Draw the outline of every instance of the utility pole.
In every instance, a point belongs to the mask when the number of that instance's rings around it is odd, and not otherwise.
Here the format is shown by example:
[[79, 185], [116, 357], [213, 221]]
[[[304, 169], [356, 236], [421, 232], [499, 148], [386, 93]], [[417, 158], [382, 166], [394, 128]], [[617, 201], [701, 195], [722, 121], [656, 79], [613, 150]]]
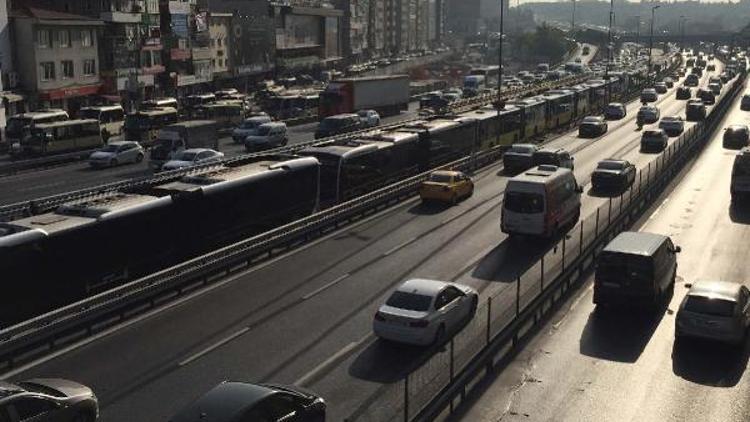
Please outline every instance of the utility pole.
[[651, 7], [651, 15], [650, 34], [648, 54], [649, 54], [648, 61], [648, 67], [647, 71], [648, 77], [649, 82], [651, 83], [652, 52], [653, 44], [653, 34], [655, 14], [655, 10], [660, 7], [660, 5], [656, 5]]
[[[614, 0], [610, 0], [609, 25], [608, 30], [607, 57], [607, 61], [605, 69], [605, 75], [604, 79], [608, 82], [610, 78], [609, 74], [611, 63], [613, 59], [613, 55], [612, 30], [614, 10]], [[607, 103], [609, 103], [611, 99], [611, 84], [607, 83]]]
[[[499, 119], [501, 112], [505, 107], [505, 103], [502, 97], [503, 66], [503, 57], [502, 52], [503, 48], [504, 28], [504, 9], [503, 0], [499, 0], [500, 6], [500, 22], [499, 29], [498, 52], [498, 63], [499, 67], [498, 71], [497, 94], [497, 99], [495, 103], [495, 107], [497, 111], [498, 119]], [[501, 131], [498, 125], [497, 139], [500, 140]]]
[[572, 9], [571, 28], [571, 35], [575, 30], [575, 25], [576, 5], [576, 0], [572, 0]]
[[638, 44], [640, 40], [640, 34], [641, 16], [639, 15], [636, 16], [637, 21], [636, 26], [636, 37], [635, 41], [637, 45]]

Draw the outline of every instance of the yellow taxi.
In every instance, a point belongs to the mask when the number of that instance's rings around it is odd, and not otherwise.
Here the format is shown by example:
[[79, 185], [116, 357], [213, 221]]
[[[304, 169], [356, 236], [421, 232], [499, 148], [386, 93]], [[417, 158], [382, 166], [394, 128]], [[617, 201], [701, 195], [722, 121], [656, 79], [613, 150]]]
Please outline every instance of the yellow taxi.
[[460, 171], [444, 170], [442, 171], [436, 171], [430, 174], [427, 180], [422, 183], [419, 189], [419, 194], [422, 201], [438, 201], [456, 204], [460, 199], [469, 197], [473, 194], [474, 188], [474, 182], [467, 176]]

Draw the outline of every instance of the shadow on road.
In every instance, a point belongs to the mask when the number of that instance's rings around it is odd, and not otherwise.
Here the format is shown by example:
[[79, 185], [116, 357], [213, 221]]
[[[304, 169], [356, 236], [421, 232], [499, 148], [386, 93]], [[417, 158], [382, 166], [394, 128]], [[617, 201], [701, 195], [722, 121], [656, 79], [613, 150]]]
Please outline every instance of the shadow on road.
[[435, 215], [445, 211], [451, 208], [451, 205], [434, 201], [432, 202], [421, 202], [411, 207], [408, 211], [410, 214], [419, 215]]
[[599, 306], [591, 312], [579, 342], [580, 353], [587, 356], [619, 362], [634, 363], [642, 353], [666, 312], [669, 300], [667, 300], [655, 311], [645, 308], [634, 308], [628, 307], [603, 309]]
[[393, 383], [402, 379], [408, 374], [418, 368], [427, 361], [436, 353], [446, 352], [444, 347], [420, 347], [395, 343], [378, 339], [358, 355], [349, 368], [349, 374], [354, 377], [369, 381], [381, 383]]
[[750, 351], [747, 341], [741, 347], [695, 339], [681, 339], [674, 343], [672, 358], [672, 366], [674, 374], [686, 380], [707, 386], [722, 387], [733, 387], [739, 382], [746, 368]]
[[482, 258], [472, 273], [473, 277], [484, 280], [503, 282], [512, 282], [522, 275], [540, 259], [553, 242], [520, 236], [513, 236], [505, 239]]

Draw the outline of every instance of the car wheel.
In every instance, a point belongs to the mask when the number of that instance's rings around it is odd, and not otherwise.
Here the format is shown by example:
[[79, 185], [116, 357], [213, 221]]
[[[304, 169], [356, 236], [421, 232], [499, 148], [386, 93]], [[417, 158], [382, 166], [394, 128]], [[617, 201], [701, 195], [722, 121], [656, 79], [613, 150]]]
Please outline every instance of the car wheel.
[[438, 328], [435, 334], [435, 336], [433, 340], [433, 345], [437, 345], [435, 346], [441, 345], [445, 337], [445, 331], [446, 333], [445, 325], [441, 324]]
[[288, 143], [288, 138], [284, 138], [281, 144], [282, 146], [286, 146]]
[[112, 159], [110, 162], [110, 166], [114, 167], [118, 165], [118, 160], [116, 159]]
[[74, 422], [92, 422], [95, 420], [94, 419], [90, 414], [82, 412], [75, 416]]
[[142, 162], [144, 157], [144, 155], [142, 154], [138, 154], [136, 157], [136, 158], [135, 162], [138, 163]]

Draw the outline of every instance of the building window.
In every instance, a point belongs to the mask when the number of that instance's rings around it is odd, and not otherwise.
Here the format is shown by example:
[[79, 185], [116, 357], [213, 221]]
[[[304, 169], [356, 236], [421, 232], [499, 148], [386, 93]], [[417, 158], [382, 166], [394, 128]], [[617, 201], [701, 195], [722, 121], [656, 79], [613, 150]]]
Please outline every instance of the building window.
[[162, 64], [161, 52], [159, 51], [154, 51], [152, 57], [153, 65], [156, 66], [161, 66]]
[[46, 29], [41, 29], [37, 31], [37, 42], [39, 47], [43, 48], [47, 48], [51, 46], [50, 41], [50, 31]]
[[74, 76], [74, 68], [73, 61], [67, 60], [63, 60], [61, 63], [62, 74], [62, 78], [65, 79], [73, 78]]
[[54, 62], [40, 62], [40, 75], [42, 81], [49, 81], [55, 79], [55, 66]]
[[222, 40], [220, 37], [217, 41], [219, 47], [223, 46], [222, 45]]
[[92, 76], [96, 74], [96, 64], [94, 59], [88, 59], [83, 61], [83, 74], [87, 76]]
[[214, 59], [211, 60], [212, 67], [216, 67], [216, 60]]
[[60, 47], [70, 47], [71, 45], [71, 41], [70, 32], [67, 30], [60, 30], [62, 31], [58, 31], [58, 38]]
[[83, 47], [89, 47], [93, 46], [93, 39], [92, 32], [90, 29], [86, 29], [81, 31], [81, 43]]

